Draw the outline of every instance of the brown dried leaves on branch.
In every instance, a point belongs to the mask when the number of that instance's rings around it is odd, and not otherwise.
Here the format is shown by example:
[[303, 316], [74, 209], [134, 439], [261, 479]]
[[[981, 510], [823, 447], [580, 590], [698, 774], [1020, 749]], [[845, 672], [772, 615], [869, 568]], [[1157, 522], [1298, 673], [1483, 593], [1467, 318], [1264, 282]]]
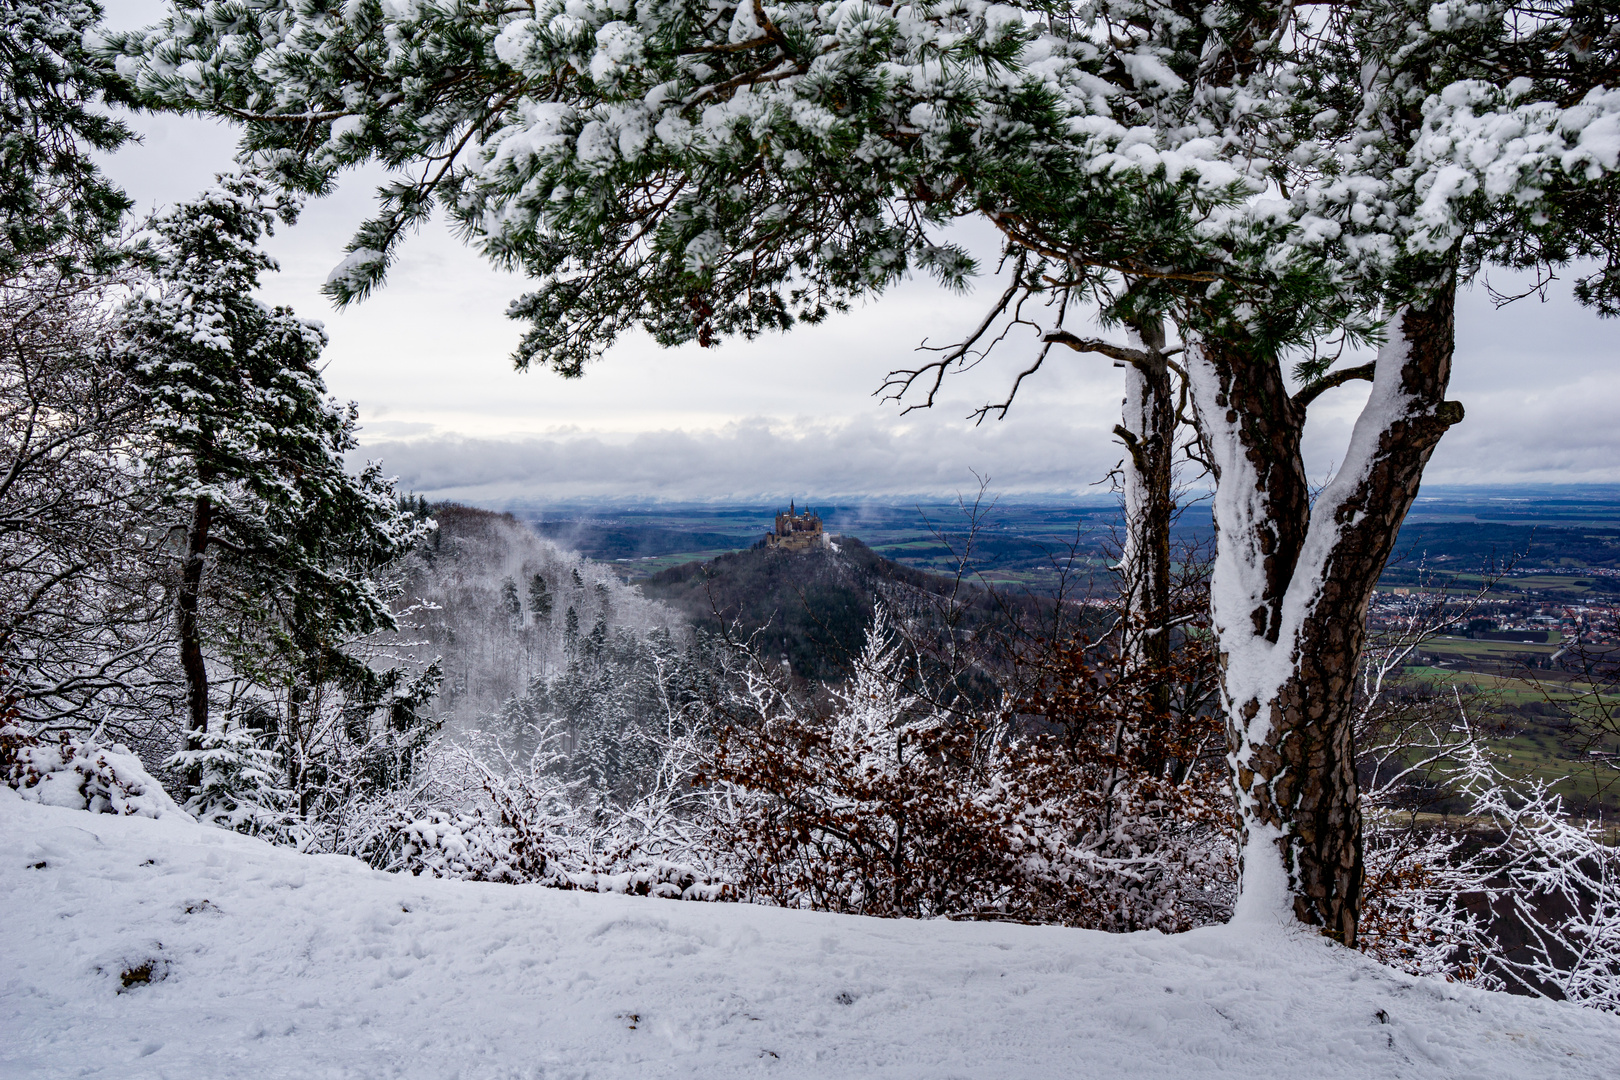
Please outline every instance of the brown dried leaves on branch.
[[[725, 817], [722, 837], [741, 871], [741, 893], [781, 905], [882, 916], [1009, 919], [1123, 931], [1150, 928], [1172, 931], [1223, 918], [1231, 901], [1233, 870], [1232, 817], [1222, 769], [1220, 722], [1211, 716], [1154, 714], [1155, 685], [1178, 672], [1153, 672], [1078, 644], [1042, 647], [1031, 661], [1034, 688], [1022, 699], [976, 716], [941, 712], [864, 672], [828, 716], [793, 708], [726, 733], [716, 756], [714, 776], [738, 795], [736, 812]], [[881, 676], [893, 681], [905, 665], [890, 657]]]

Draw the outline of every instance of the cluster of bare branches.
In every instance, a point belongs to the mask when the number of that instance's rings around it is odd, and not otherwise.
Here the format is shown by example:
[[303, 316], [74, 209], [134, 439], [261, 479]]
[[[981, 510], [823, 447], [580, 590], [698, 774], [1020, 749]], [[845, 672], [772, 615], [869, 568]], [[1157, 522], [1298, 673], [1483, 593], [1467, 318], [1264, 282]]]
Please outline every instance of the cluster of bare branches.
[[1576, 640], [1563, 646], [1552, 658], [1562, 678], [1541, 678], [1532, 673], [1530, 677], [1561, 730], [1561, 741], [1572, 758], [1583, 763], [1582, 773], [1593, 782], [1594, 790], [1601, 795], [1620, 785], [1620, 646], [1589, 642], [1579, 633]]
[[775, 904], [890, 916], [1014, 919], [1112, 929], [1182, 929], [1220, 918], [1231, 902], [1235, 853], [1220, 753], [1219, 724], [1206, 709], [1185, 728], [1166, 715], [1154, 726], [1139, 722], [1154, 709], [1156, 684], [1182, 676], [1124, 661], [1121, 651], [1031, 637], [1021, 659], [999, 671], [999, 693], [984, 697], [963, 692], [960, 675], [971, 654], [911, 637], [905, 622], [881, 608], [849, 680], [820, 701], [807, 701], [761, 666], [744, 669], [708, 778], [726, 795], [716, 839], [724, 845], [741, 896]]
[[141, 402], [108, 355], [108, 308], [125, 281], [119, 277], [61, 270], [63, 252], [51, 251], [22, 262], [0, 281], [0, 695], [36, 729], [101, 727], [132, 743], [162, 743], [176, 675], [162, 655], [170, 595], [150, 556], [167, 539], [133, 458], [139, 450]]

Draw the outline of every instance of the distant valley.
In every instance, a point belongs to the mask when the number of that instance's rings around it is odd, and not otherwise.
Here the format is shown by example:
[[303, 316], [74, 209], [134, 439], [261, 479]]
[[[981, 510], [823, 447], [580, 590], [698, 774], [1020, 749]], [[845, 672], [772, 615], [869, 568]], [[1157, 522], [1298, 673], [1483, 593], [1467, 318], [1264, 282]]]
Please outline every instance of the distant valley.
[[[954, 573], [962, 559], [984, 584], [1051, 595], [1065, 581], [1067, 591], [1106, 589], [1121, 520], [1117, 504], [1103, 496], [1068, 503], [1002, 502], [983, 510], [973, 531], [970, 508], [948, 503], [814, 505], [830, 533], [855, 536], [877, 554], [907, 566], [936, 573]], [[1468, 574], [1511, 561], [1520, 569], [1620, 568], [1620, 485], [1569, 488], [1437, 488], [1421, 494], [1402, 530], [1385, 584], [1414, 585], [1421, 573]], [[676, 565], [753, 547], [770, 528], [776, 506], [543, 507], [515, 503], [503, 507], [547, 537], [615, 567], [630, 581], [644, 579]], [[1177, 545], [1186, 552], [1209, 551], [1214, 537], [1206, 504], [1194, 502], [1185, 509], [1175, 531]]]

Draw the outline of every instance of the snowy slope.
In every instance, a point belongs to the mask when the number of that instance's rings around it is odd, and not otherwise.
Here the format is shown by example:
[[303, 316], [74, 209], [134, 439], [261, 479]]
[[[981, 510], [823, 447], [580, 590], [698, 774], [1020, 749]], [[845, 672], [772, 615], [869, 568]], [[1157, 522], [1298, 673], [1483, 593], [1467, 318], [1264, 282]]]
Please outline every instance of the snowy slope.
[[[1243, 1077], [1620, 1077], [1620, 1020], [1602, 1013], [1407, 978], [1294, 931], [1214, 928], [1171, 938], [1004, 925], [893, 921], [389, 876], [342, 857], [300, 855], [169, 815], [160, 820], [121, 818], [28, 803], [0, 785], [0, 1076], [148, 1078], [403, 1077], [882, 1077], [886, 1078]], [[121, 972], [149, 960], [163, 980], [122, 991]]]

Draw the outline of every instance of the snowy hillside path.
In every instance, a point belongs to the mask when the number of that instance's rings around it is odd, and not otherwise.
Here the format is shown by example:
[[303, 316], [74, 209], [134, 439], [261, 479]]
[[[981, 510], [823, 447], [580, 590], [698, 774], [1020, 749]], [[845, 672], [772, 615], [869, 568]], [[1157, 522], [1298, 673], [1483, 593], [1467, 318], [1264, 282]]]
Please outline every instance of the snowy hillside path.
[[[383, 1077], [460, 1078], [712, 1077], [947, 1078], [1289, 1077], [1602, 1078], [1620, 1077], [1620, 1020], [1601, 1013], [1404, 977], [1305, 935], [1221, 927], [1168, 938], [1006, 925], [895, 921], [389, 876], [342, 857], [304, 856], [177, 818], [120, 818], [28, 803], [0, 786], [0, 1077], [247, 1078]], [[122, 990], [121, 972], [151, 959], [163, 980]]]

